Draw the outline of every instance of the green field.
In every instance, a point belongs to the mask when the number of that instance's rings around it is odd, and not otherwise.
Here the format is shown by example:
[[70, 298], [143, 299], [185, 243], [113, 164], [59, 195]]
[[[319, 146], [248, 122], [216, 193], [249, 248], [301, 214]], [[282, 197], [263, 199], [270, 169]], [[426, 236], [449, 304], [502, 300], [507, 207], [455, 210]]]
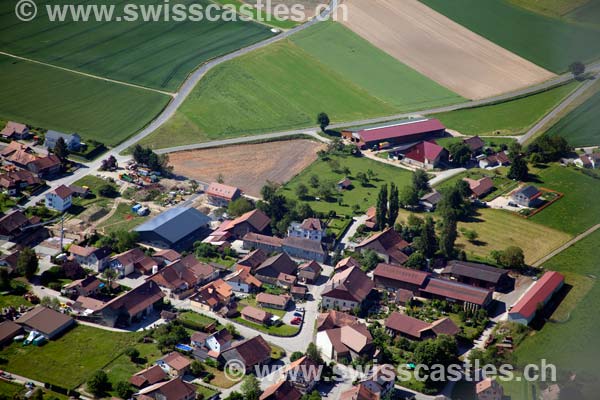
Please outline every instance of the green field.
[[587, 146], [600, 145], [600, 120], [598, 111], [600, 108], [600, 90], [598, 92], [579, 106], [570, 112], [549, 129], [547, 134], [552, 135], [560, 135], [566, 138], [572, 146], [580, 147]]
[[131, 211], [131, 204], [127, 203], [118, 203], [115, 213], [96, 227], [106, 234], [112, 232], [121, 230], [130, 231], [150, 218], [150, 216], [139, 216], [135, 213]]
[[507, 178], [506, 175], [507, 168], [499, 168], [492, 170], [486, 170], [478, 168], [472, 168], [440, 183], [437, 187], [439, 189], [447, 188], [455, 186], [459, 181], [465, 178], [468, 178], [476, 180], [486, 177], [490, 177], [494, 183], [494, 189], [488, 194], [480, 199], [484, 201], [491, 201], [497, 197], [513, 190], [517, 188], [518, 183]]
[[194, 90], [172, 119], [142, 142], [154, 148], [162, 148], [230, 137], [314, 126], [318, 112], [327, 112], [333, 122], [356, 120], [458, 102], [463, 99], [388, 56], [337, 23], [322, 23], [308, 29], [292, 39], [277, 43], [221, 65], [210, 71]]
[[571, 83], [536, 94], [514, 100], [496, 104], [433, 115], [449, 128], [466, 135], [522, 135], [533, 125], [579, 86], [578, 82]]
[[467, 100], [454, 93], [422, 75], [377, 48], [339, 23], [330, 22], [318, 24], [293, 36], [292, 41], [324, 64], [365, 89], [372, 95], [403, 110], [432, 108]]
[[[333, 171], [328, 162], [320, 160], [316, 161], [286, 184], [282, 189], [282, 193], [289, 198], [298, 199], [294, 189], [301, 183], [306, 185], [309, 189], [311, 197], [304, 200], [316, 211], [327, 213], [334, 210], [337, 215], [354, 215], [354, 206], [358, 206], [363, 213], [370, 207], [375, 205], [380, 186], [393, 182], [401, 189], [410, 184], [413, 172], [362, 157], [346, 156], [332, 156], [331, 158], [339, 162], [340, 169], [347, 167], [350, 171], [349, 177], [354, 187], [337, 193], [337, 199], [323, 200], [316, 200], [314, 190], [310, 185], [310, 176], [317, 175], [320, 181], [331, 181], [336, 183], [347, 175]], [[373, 170], [375, 178], [371, 180], [367, 186], [363, 186], [355, 177], [357, 173], [361, 172], [365, 173], [369, 170]]]
[[108, 82], [54, 68], [15, 59], [0, 55], [0, 86], [3, 95], [0, 101], [0, 117], [5, 120], [12, 120], [38, 127], [68, 132], [77, 132], [87, 139], [93, 139], [114, 146], [145, 126], [165, 107], [169, 100], [169, 96], [150, 91]]
[[[517, 140], [513, 138], [497, 137], [484, 137], [481, 139], [485, 142], [485, 146], [489, 147], [497, 151], [500, 151], [501, 146], [506, 145], [506, 147]], [[439, 145], [447, 149], [451, 144], [456, 143], [462, 142], [465, 138], [461, 137], [443, 137], [445, 138], [435, 139], [435, 142]]]
[[372, 96], [368, 92], [349, 81], [335, 71], [320, 63], [298, 46], [289, 41], [282, 41], [221, 65], [210, 71], [194, 90], [172, 119], [141, 142], [156, 148], [167, 147], [218, 139], [227, 137], [248, 135], [276, 130], [285, 130], [314, 125], [318, 112], [327, 111], [333, 121], [349, 120], [394, 113], [397, 109]]
[[[41, 14], [32, 22], [20, 22], [15, 16], [13, 2], [3, 2], [0, 6], [0, 50], [13, 54], [92, 74], [146, 86], [174, 91], [192, 70], [208, 60], [265, 39], [273, 35], [266, 26], [249, 22], [227, 22], [220, 19], [216, 22], [187, 20], [183, 22], [143, 21], [141, 6], [162, 5], [161, 1], [141, 0], [129, 2], [138, 6], [140, 18], [134, 22], [75, 22], [69, 19], [64, 22], [49, 22], [48, 18], [43, 18], [46, 4], [55, 2], [45, 0], [36, 2]], [[109, 0], [100, 0], [93, 4], [115, 4], [115, 16], [124, 16], [124, 2], [115, 3]], [[209, 0], [177, 0], [170, 3], [171, 8], [177, 4], [188, 5], [195, 3], [207, 7]]]
[[600, 55], [599, 29], [578, 24], [569, 23], [563, 20], [544, 16], [510, 4], [507, 0], [421, 0], [422, 2], [478, 34], [536, 64], [556, 73], [566, 71], [571, 63], [577, 60], [587, 62], [597, 59]]
[[600, 27], [600, 0], [589, 0], [582, 6], [577, 8], [568, 14], [567, 18], [581, 23], [592, 24]]
[[67, 388], [75, 388], [86, 381], [96, 370], [101, 369], [118, 357], [127, 346], [134, 345], [139, 337], [139, 335], [128, 333], [118, 333], [79, 325], [56, 340], [51, 341], [42, 347], [30, 346], [24, 346], [20, 343], [13, 343], [6, 347], [0, 352], [0, 356], [8, 361], [1, 369], [33, 379], [58, 385]]
[[[546, 323], [541, 330], [525, 340], [515, 353], [519, 364], [536, 363], [543, 359], [556, 364], [559, 369], [577, 374], [576, 382], [583, 383], [583, 399], [596, 399], [600, 384], [600, 374], [596, 363], [600, 356], [600, 319], [597, 311], [600, 306], [600, 285], [597, 280], [600, 273], [597, 252], [600, 242], [600, 230], [594, 233], [545, 263], [543, 268], [559, 271], [567, 276], [566, 283], [573, 286], [552, 317], [558, 321]], [[572, 307], [569, 303], [571, 297], [581, 298], [574, 309], [566, 313], [561, 309], [565, 306]], [[579, 281], [593, 284], [590, 290], [582, 286]]]
[[600, 196], [600, 181], [584, 174], [576, 168], [566, 168], [557, 165], [553, 165], [540, 171], [534, 184], [563, 193], [564, 197], [529, 219], [533, 221], [570, 234], [578, 234], [600, 222], [600, 203], [592, 200]]
[[577, 23], [582, 23], [596, 25], [600, 23], [600, 0], [509, 0], [512, 4], [540, 14], [556, 18], [561, 18], [565, 20]]

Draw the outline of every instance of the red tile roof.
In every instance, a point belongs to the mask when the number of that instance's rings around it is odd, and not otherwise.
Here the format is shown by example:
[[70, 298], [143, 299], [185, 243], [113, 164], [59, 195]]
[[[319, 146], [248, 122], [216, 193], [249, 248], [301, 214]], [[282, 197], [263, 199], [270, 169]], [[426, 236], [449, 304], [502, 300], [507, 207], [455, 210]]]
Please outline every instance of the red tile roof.
[[72, 196], [73, 192], [70, 188], [64, 185], [60, 185], [52, 191], [50, 192], [55, 194], [59, 197], [64, 200], [71, 196]]
[[8, 121], [5, 127], [4, 127], [0, 133], [1, 135], [10, 137], [11, 136], [15, 133], [20, 134], [22, 134], [26, 132], [28, 128], [25, 124], [17, 123], [12, 121]]
[[272, 314], [266, 311], [251, 306], [247, 306], [242, 309], [241, 314], [243, 317], [247, 317], [253, 320], [264, 322], [268, 321], [272, 316]]
[[364, 129], [358, 132], [360, 137], [363, 142], [381, 141], [401, 137], [431, 132], [445, 129], [445, 127], [438, 119], [427, 119], [429, 120], [407, 121], [397, 124], [380, 127]]
[[306, 230], [310, 230], [321, 231], [324, 229], [322, 223], [320, 219], [314, 218], [307, 218], [302, 222], [301, 227], [302, 229]]
[[297, 389], [287, 380], [283, 380], [266, 388], [259, 398], [259, 400], [298, 400], [302, 397], [302, 393]]
[[476, 197], [479, 197], [486, 194], [491, 191], [494, 186], [494, 182], [491, 178], [486, 176], [478, 180], [467, 178], [462, 179], [468, 183], [471, 190]]
[[263, 212], [261, 210], [255, 209], [244, 214], [236, 219], [232, 220], [225, 230], [229, 231], [238, 225], [242, 223], [247, 222], [259, 232], [261, 232], [269, 225], [271, 221], [269, 217]]
[[320, 313], [317, 317], [317, 330], [320, 331], [353, 324], [359, 320], [357, 318], [349, 314], [335, 310], [331, 310], [326, 313]]
[[426, 322], [409, 316], [398, 312], [392, 312], [385, 322], [385, 327], [394, 331], [409, 335], [416, 338], [420, 338], [423, 330], [430, 328], [430, 324]]
[[440, 155], [445, 149], [433, 142], [427, 141], [423, 141], [413, 146], [406, 150], [405, 155], [404, 153], [405, 158], [417, 161], [421, 163], [425, 163], [427, 161], [433, 161], [437, 160]]
[[206, 195], [223, 198], [228, 200], [232, 200], [240, 194], [240, 190], [238, 188], [219, 183], [215, 182], [211, 183], [206, 191]]
[[474, 304], [481, 306], [485, 306], [490, 301], [492, 292], [488, 290], [460, 283], [442, 279], [433, 278], [429, 278], [428, 282], [420, 291], [431, 294]]
[[403, 267], [382, 263], [378, 264], [373, 273], [373, 277], [380, 277], [408, 283], [418, 286], [422, 286], [430, 275], [429, 273]]
[[290, 299], [288, 295], [275, 295], [267, 293], [259, 293], [256, 297], [256, 302], [265, 304], [276, 305], [282, 307], [286, 306]]
[[341, 299], [345, 299], [358, 302], [364, 301], [375, 285], [359, 267], [353, 267], [337, 273], [329, 280], [323, 291], [322, 297], [329, 297]]
[[538, 305], [544, 303], [564, 282], [564, 276], [558, 272], [552, 271], [548, 271], [540, 278], [514, 306], [509, 313], [517, 313], [528, 319], [532, 317], [535, 313], [537, 311]]

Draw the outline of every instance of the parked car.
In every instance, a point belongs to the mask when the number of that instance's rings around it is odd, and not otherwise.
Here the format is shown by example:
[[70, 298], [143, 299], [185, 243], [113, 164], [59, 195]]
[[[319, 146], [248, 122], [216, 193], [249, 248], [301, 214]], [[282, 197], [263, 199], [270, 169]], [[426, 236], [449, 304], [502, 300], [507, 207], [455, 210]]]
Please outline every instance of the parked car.
[[303, 316], [304, 315], [300, 312], [296, 311], [293, 315], [296, 317], [298, 317], [302, 318]]
[[298, 317], [296, 317], [292, 319], [291, 322], [292, 325], [300, 325], [302, 321], [302, 319]]

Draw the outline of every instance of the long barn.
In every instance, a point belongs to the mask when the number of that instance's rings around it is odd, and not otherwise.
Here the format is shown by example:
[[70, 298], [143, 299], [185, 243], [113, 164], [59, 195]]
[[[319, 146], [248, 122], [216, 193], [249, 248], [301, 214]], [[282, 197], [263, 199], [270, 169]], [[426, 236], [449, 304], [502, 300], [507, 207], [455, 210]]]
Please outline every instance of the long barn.
[[355, 143], [363, 149], [369, 149], [383, 147], [386, 145], [395, 145], [408, 144], [430, 139], [434, 137], [444, 135], [446, 128], [438, 119], [412, 119], [391, 124], [365, 127], [358, 129], [350, 129], [342, 131], [342, 136], [346, 139]]

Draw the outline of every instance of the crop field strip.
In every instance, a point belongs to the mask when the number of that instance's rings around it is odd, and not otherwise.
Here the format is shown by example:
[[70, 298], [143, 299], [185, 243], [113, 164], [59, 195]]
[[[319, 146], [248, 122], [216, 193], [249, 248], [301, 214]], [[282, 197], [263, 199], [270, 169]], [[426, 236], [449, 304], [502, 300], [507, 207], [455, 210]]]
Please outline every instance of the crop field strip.
[[[464, 99], [392, 58], [338, 23], [325, 22], [314, 26], [284, 41], [274, 44], [218, 66], [207, 74], [189, 96], [173, 118], [141, 142], [156, 148], [162, 148], [233, 137], [313, 126], [316, 115], [325, 110], [333, 121], [355, 120], [417, 110], [424, 107], [446, 105], [460, 102]], [[331, 41], [338, 46], [337, 52], [331, 52]], [[367, 74], [371, 68], [376, 72]]]
[[116, 145], [149, 123], [166, 105], [170, 99], [168, 95], [88, 77], [59, 69], [0, 55], [0, 85], [3, 95], [0, 101], [0, 118], [4, 120], [13, 120], [39, 127], [69, 132], [80, 132], [85, 139], [99, 140], [109, 146]]
[[562, 19], [548, 17], [511, 4], [506, 0], [419, 0], [423, 3], [465, 27], [510, 51], [538, 65], [556, 73], [565, 72], [570, 64], [575, 61], [589, 62], [600, 58], [600, 27], [596, 27], [579, 24], [570, 23]]
[[[189, 73], [205, 61], [260, 41], [274, 35], [267, 27], [253, 22], [191, 22], [78, 22], [50, 23], [41, 16], [31, 23], [18, 23], [9, 3], [4, 2], [0, 7], [0, 49], [6, 52], [121, 81], [172, 91], [180, 85]], [[178, 0], [182, 4], [191, 4], [193, 0]], [[202, 5], [208, 4], [208, 0], [199, 0]], [[38, 9], [44, 9], [44, 4], [38, 4]], [[102, 4], [112, 2], [104, 0]]]
[[572, 110], [555, 124], [547, 131], [547, 135], [560, 135], [566, 138], [572, 146], [582, 147], [585, 146], [595, 146], [600, 145], [600, 115], [598, 111], [600, 108], [600, 90], [582, 104]]

